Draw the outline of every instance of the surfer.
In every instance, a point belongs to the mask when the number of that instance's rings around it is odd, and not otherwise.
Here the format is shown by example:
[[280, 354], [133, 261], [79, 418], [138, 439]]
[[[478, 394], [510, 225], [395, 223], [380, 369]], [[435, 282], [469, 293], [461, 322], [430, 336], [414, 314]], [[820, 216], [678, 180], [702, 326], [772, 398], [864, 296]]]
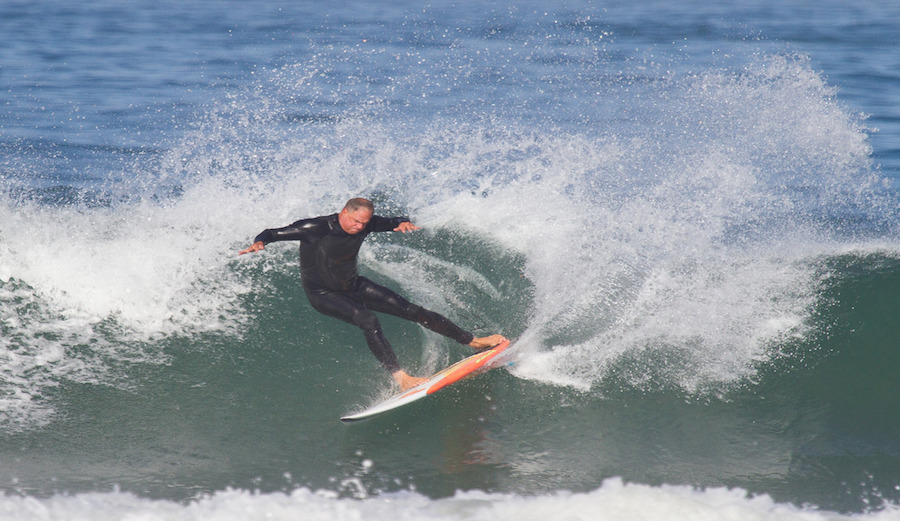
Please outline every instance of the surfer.
[[355, 198], [348, 201], [342, 210], [336, 214], [299, 220], [286, 227], [265, 230], [256, 237], [253, 244], [238, 253], [243, 254], [262, 251], [268, 243], [283, 241], [300, 241], [301, 283], [312, 307], [319, 312], [354, 325], [363, 330], [368, 346], [378, 360], [390, 373], [404, 391], [427, 380], [409, 375], [401, 367], [391, 345], [385, 337], [374, 311], [386, 313], [415, 322], [433, 331], [479, 350], [491, 348], [505, 340], [502, 334], [476, 338], [471, 332], [463, 330], [444, 316], [411, 303], [397, 293], [357, 274], [357, 254], [367, 235], [374, 232], [398, 231], [405, 233], [421, 229], [405, 217], [385, 218], [374, 214], [374, 204], [367, 199]]

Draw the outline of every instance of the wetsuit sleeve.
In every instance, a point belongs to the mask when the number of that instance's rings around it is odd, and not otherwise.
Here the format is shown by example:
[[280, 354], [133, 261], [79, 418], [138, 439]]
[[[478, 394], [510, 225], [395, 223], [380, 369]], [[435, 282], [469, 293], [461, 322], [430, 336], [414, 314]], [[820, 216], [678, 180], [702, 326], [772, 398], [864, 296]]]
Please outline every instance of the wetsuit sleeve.
[[315, 218], [313, 219], [306, 219], [297, 221], [286, 227], [267, 229], [255, 237], [254, 242], [262, 242], [266, 245], [273, 242], [288, 241], [301, 241], [315, 234], [318, 229], [325, 225], [321, 218]]
[[392, 231], [402, 223], [411, 221], [408, 217], [399, 217], [387, 218], [376, 215], [372, 217], [369, 227], [372, 232], [381, 232]]

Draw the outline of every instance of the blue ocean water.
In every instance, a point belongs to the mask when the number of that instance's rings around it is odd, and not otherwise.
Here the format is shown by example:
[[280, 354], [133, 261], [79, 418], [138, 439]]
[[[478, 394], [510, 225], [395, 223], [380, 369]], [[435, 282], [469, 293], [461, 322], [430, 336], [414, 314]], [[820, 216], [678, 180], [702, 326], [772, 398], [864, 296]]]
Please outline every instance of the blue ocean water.
[[[4, 2], [0, 11], [0, 519], [313, 519], [421, 517], [427, 519], [690, 519], [728, 515], [738, 519], [896, 519], [900, 502], [900, 391], [897, 380], [900, 296], [900, 60], [895, 39], [900, 7], [890, 2], [563, 2], [453, 3], [161, 2]], [[515, 340], [516, 363], [392, 415], [349, 426], [337, 419], [391, 393], [390, 382], [356, 331], [311, 310], [300, 290], [295, 247], [275, 244], [256, 256], [236, 255], [262, 229], [337, 210], [357, 194], [373, 198], [384, 215], [409, 214], [422, 232], [373, 236], [361, 253], [364, 272], [478, 333], [502, 332]], [[409, 371], [425, 374], [465, 355], [464, 349], [402, 321], [384, 319], [386, 332]]]

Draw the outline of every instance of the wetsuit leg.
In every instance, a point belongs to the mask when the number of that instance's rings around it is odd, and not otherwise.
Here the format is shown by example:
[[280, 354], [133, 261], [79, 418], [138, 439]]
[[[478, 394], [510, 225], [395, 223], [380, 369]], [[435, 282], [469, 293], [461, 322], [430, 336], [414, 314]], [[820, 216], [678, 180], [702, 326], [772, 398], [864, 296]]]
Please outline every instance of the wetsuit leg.
[[470, 332], [463, 330], [444, 316], [411, 303], [395, 292], [383, 286], [379, 285], [364, 277], [359, 277], [356, 293], [360, 296], [366, 307], [372, 310], [389, 314], [415, 322], [430, 330], [455, 340], [460, 343], [467, 345], [474, 339], [474, 335]]
[[362, 329], [368, 346], [379, 362], [391, 373], [398, 371], [400, 367], [396, 354], [384, 335], [379, 322], [373, 311], [367, 308], [358, 296], [351, 293], [344, 293], [325, 291], [305, 291], [312, 307], [321, 313], [354, 325]]

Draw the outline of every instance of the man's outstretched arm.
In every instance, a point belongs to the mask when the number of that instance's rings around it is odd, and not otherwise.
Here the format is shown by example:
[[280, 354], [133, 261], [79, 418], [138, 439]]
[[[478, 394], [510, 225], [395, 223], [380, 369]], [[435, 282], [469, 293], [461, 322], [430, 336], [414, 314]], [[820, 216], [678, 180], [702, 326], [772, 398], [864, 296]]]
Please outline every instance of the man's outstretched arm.
[[239, 252], [239, 254], [252, 253], [264, 250], [266, 245], [273, 242], [303, 240], [315, 235], [321, 235], [328, 232], [327, 216], [315, 218], [299, 220], [288, 226], [280, 228], [274, 228], [265, 230], [255, 237], [254, 242], [251, 246]]

